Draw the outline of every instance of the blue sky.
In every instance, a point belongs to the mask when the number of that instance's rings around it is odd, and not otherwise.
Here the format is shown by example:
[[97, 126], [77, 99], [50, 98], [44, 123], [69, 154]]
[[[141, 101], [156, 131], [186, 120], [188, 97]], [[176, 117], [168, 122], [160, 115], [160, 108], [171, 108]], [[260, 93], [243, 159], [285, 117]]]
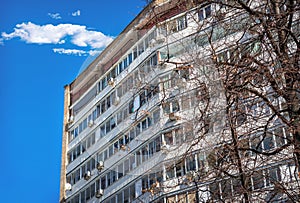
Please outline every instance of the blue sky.
[[59, 201], [59, 183], [61, 151], [61, 144], [63, 109], [63, 89], [64, 85], [72, 82], [78, 74], [83, 63], [88, 57], [100, 51], [116, 36], [123, 30], [126, 26], [142, 9], [145, 4], [144, 0], [119, 0], [115, 1], [77, 0], [13, 0], [5, 1], [1, 0], [0, 12], [0, 93], [2, 111], [0, 115], [1, 123], [1, 144], [0, 151], [2, 158], [0, 170], [1, 176], [0, 184], [1, 188], [1, 197], [0, 202], [21, 203], [54, 203]]

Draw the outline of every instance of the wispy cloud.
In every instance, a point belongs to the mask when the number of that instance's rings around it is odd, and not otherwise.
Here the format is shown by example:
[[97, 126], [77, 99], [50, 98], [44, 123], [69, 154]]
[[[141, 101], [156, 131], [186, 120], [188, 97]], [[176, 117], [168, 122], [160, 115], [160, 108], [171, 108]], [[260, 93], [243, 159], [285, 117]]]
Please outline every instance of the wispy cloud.
[[48, 13], [48, 17], [49, 16], [54, 19], [62, 19], [62, 18], [59, 13]]
[[87, 52], [83, 50], [71, 49], [58, 48], [54, 48], [53, 51], [55, 53], [63, 54], [72, 55], [79, 55], [77, 56], [87, 55]]
[[54, 24], [39, 25], [29, 22], [25, 23], [17, 24], [14, 29], [14, 32], [10, 33], [2, 32], [1, 37], [2, 35], [2, 40], [10, 40], [14, 38], [19, 38], [27, 43], [38, 44], [62, 44], [66, 43], [67, 39], [70, 39], [70, 43], [80, 47], [89, 47], [93, 49], [102, 48], [106, 47], [113, 39], [112, 37], [104, 35], [103, 33], [97, 31], [89, 30], [85, 26], [81, 25], [68, 24], [64, 24], [52, 25]]
[[74, 16], [80, 16], [81, 12], [82, 11], [78, 10], [74, 12], [73, 11], [71, 15]]
[[54, 48], [53, 51], [54, 53], [63, 54], [72, 55], [85, 56], [89, 55], [93, 56], [97, 55], [102, 52], [98, 50], [83, 51], [85, 50], [72, 49], [58, 48]]

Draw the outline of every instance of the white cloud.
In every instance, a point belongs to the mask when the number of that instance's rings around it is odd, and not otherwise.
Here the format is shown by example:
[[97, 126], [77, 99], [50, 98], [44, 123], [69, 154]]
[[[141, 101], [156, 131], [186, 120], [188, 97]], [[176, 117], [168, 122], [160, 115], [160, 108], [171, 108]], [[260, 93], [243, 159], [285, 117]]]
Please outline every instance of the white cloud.
[[54, 19], [61, 19], [62, 18], [59, 13], [48, 13], [48, 17], [49, 16]]
[[3, 40], [10, 40], [14, 38], [19, 38], [27, 43], [40, 44], [62, 44], [66, 43], [67, 37], [70, 37], [70, 42], [80, 47], [90, 47], [94, 49], [99, 48], [103, 48], [107, 46], [113, 39], [112, 37], [104, 35], [103, 33], [96, 31], [87, 30], [86, 26], [70, 24], [62, 24], [54, 25], [50, 24], [42, 25], [37, 25], [30, 22], [25, 23], [17, 24], [15, 28], [14, 27], [14, 32], [10, 33], [2, 32], [1, 37], [2, 35]]
[[55, 53], [71, 55], [86, 56], [88, 55], [95, 56], [101, 53], [101, 51], [99, 50], [93, 50], [87, 51], [75, 49], [70, 49], [58, 48], [54, 48], [53, 51]]
[[73, 11], [71, 15], [74, 16], [80, 16], [81, 12], [82, 11], [78, 10], [74, 12]]
[[98, 55], [102, 52], [99, 50], [91, 50], [87, 53], [89, 53], [89, 55], [93, 56]]
[[57, 48], [55, 48], [53, 49], [54, 53], [64, 54], [71, 55], [76, 55], [81, 56], [85, 55], [83, 56], [87, 55], [87, 52], [83, 50], [71, 49]]

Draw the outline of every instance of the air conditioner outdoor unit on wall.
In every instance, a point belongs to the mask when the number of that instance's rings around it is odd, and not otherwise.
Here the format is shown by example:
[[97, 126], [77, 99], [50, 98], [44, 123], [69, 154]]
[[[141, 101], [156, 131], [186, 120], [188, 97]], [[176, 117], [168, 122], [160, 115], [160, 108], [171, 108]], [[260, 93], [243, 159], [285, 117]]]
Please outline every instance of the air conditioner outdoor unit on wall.
[[153, 40], [150, 40], [149, 45], [149, 47], [153, 48], [156, 44], [156, 40], [155, 39], [151, 39]]
[[89, 180], [91, 177], [91, 173], [92, 172], [88, 171], [84, 174], [84, 179], [87, 180]]
[[72, 114], [69, 118], [69, 123], [73, 123], [74, 121], [74, 116]]
[[66, 183], [65, 188], [66, 191], [71, 191], [72, 189], [72, 185], [70, 183]]
[[94, 122], [95, 121], [91, 120], [88, 122], [88, 126], [91, 127], [93, 126]]
[[120, 103], [120, 99], [117, 95], [113, 103], [114, 106], [116, 106]]
[[156, 38], [156, 40], [155, 40], [157, 44], [162, 44], [166, 41], [166, 37], [162, 35], [158, 35]]
[[103, 170], [104, 166], [104, 162], [103, 161], [99, 161], [97, 164], [97, 170], [99, 171]]
[[180, 117], [178, 116], [173, 112], [171, 113], [169, 113], [169, 120], [171, 121], [175, 121], [180, 120]]
[[103, 189], [98, 189], [100, 190], [97, 190], [96, 194], [96, 198], [101, 198], [102, 197], [104, 193]]
[[166, 69], [168, 66], [167, 62], [162, 61], [162, 62], [159, 63], [159, 66], [164, 69]]
[[169, 147], [168, 143], [167, 145], [165, 141], [162, 141], [161, 150], [164, 152], [168, 152], [169, 150], [170, 145]]
[[115, 84], [115, 82], [114, 78], [110, 78], [108, 81], [108, 86], [109, 84], [112, 88]]

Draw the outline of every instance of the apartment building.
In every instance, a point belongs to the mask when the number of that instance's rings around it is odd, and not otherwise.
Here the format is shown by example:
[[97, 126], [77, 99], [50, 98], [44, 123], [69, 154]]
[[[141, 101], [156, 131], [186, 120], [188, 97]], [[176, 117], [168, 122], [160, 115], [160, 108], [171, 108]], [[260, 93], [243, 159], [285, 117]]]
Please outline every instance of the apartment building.
[[[251, 33], [246, 35], [243, 29], [250, 16], [216, 2], [184, 0], [153, 0], [144, 9], [104, 51], [71, 83], [65, 86], [63, 136], [60, 196], [60, 201], [70, 203], [102, 202], [106, 203], [127, 202], [285, 202], [297, 201], [299, 188], [299, 178], [296, 174], [297, 165], [293, 158], [291, 142], [294, 138], [286, 125], [278, 120], [273, 121], [272, 110], [260, 100], [250, 96], [241, 99], [242, 113], [235, 115], [234, 129], [240, 133], [234, 146], [228, 122], [228, 103], [225, 82], [220, 82], [221, 72], [216, 68], [216, 64], [222, 67], [224, 61], [232, 63], [245, 57], [242, 52], [256, 53], [263, 48], [260, 43], [251, 41]], [[283, 109], [284, 99], [270, 94], [274, 101]], [[236, 46], [235, 42], [237, 38], [242, 39], [241, 46]], [[269, 126], [267, 134], [262, 130], [263, 126]], [[294, 29], [299, 32], [299, 22]], [[256, 118], [248, 115], [263, 115]]]

